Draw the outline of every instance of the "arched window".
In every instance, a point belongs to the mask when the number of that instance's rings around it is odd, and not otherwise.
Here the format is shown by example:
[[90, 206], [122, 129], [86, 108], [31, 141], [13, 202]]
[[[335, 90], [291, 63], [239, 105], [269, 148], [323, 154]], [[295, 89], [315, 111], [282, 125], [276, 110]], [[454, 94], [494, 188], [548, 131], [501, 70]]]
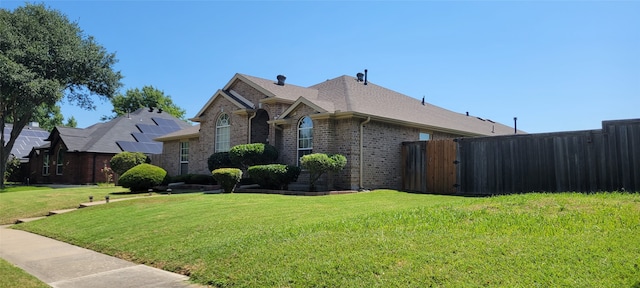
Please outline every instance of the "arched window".
[[298, 161], [303, 156], [312, 153], [313, 145], [313, 123], [311, 118], [305, 115], [300, 121], [298, 125]]
[[224, 113], [218, 117], [216, 124], [215, 152], [226, 152], [230, 150], [230, 120], [228, 114]]
[[63, 173], [64, 158], [65, 150], [64, 150], [61, 148], [59, 148], [57, 155], [56, 170], [56, 174], [58, 175], [62, 175]]

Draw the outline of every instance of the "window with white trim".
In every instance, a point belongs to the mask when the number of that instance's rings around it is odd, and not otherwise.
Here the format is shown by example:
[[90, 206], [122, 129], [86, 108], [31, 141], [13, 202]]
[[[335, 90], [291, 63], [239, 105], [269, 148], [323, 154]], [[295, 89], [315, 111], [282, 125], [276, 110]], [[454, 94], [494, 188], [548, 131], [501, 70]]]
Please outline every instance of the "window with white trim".
[[419, 140], [422, 141], [431, 140], [431, 135], [428, 133], [421, 132], [419, 135]]
[[50, 162], [50, 156], [48, 152], [48, 150], [44, 150], [43, 153], [43, 162], [42, 171], [42, 175], [49, 175], [50, 171], [50, 165], [49, 160]]
[[62, 175], [63, 173], [64, 157], [65, 151], [61, 148], [60, 147], [57, 154], [56, 167], [56, 174], [58, 175]]
[[313, 124], [312, 119], [308, 116], [304, 116], [300, 121], [298, 125], [298, 144], [297, 148], [298, 152], [298, 161], [303, 156], [312, 153], [313, 145]]
[[188, 173], [189, 153], [189, 142], [180, 142], [180, 171], [181, 175], [189, 174]]
[[216, 124], [216, 130], [215, 147], [214, 152], [228, 152], [230, 149], [230, 120], [228, 114], [224, 113], [218, 117]]

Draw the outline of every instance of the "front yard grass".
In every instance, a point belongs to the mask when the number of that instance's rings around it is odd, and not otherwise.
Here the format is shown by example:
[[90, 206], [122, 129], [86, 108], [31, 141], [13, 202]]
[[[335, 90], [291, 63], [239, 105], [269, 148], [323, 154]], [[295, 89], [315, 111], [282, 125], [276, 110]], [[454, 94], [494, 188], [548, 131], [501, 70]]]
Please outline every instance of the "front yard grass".
[[122, 258], [188, 275], [196, 282], [217, 287], [430, 287], [640, 287], [640, 194], [605, 193], [593, 194], [530, 194], [475, 198], [412, 194], [386, 190], [367, 193], [314, 197], [249, 194], [221, 194], [217, 195], [183, 194], [111, 203], [14, 226]]
[[27, 273], [21, 269], [15, 266], [0, 258], [0, 287], [6, 287], [35, 288], [41, 288], [50, 287], [45, 283], [39, 280], [35, 277]]
[[[75, 188], [54, 188], [33, 186], [19, 186], [17, 187], [10, 187], [4, 190], [0, 190], [0, 224], [12, 224], [18, 219], [23, 218], [43, 216], [47, 215], [49, 211], [72, 208], [77, 208], [81, 202], [89, 202], [88, 196], [93, 195], [95, 201], [104, 200], [104, 196], [116, 192], [124, 192], [129, 190], [118, 186], [104, 187], [90, 186], [86, 186]], [[112, 199], [124, 197], [132, 197], [137, 195], [128, 195], [109, 195]]]

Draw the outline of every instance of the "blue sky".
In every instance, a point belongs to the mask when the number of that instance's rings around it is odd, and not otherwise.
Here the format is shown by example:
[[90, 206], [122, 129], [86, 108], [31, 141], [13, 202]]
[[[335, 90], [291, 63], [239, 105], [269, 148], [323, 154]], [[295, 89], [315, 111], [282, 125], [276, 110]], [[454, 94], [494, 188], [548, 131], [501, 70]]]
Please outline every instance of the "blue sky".
[[[122, 93], [128, 89], [152, 85], [170, 95], [175, 103], [185, 109], [189, 118], [194, 117], [216, 90], [223, 87], [237, 72], [275, 80], [276, 75], [285, 74], [289, 84], [308, 86], [343, 75], [353, 75], [366, 69], [371, 82], [427, 102], [454, 111], [491, 119], [512, 126], [514, 117], [518, 117], [518, 128], [531, 133], [593, 129], [599, 129], [603, 120], [640, 118], [640, 1], [352, 1], [348, 2], [334, 1], [255, 1], [44, 1], [46, 5], [66, 15], [111, 52], [115, 52], [119, 61], [116, 67], [124, 75]], [[111, 103], [96, 99], [98, 111], [84, 111], [67, 103], [62, 106], [64, 117], [75, 116], [80, 128], [96, 123], [102, 115], [111, 115]], [[25, 2], [0, 0], [0, 8], [12, 10]]]

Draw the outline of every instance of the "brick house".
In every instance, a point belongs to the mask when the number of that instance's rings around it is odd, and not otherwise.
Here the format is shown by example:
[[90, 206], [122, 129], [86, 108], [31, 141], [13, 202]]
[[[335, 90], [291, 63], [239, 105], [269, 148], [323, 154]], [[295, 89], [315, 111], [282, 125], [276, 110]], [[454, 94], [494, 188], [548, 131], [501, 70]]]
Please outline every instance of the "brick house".
[[162, 135], [190, 127], [188, 123], [159, 110], [153, 111], [147, 108], [141, 108], [127, 115], [121, 116], [104, 123], [98, 123], [83, 129], [66, 127], [55, 127], [46, 140], [46, 144], [32, 149], [29, 155], [29, 176], [32, 183], [83, 184], [106, 182], [105, 177], [100, 171], [105, 165], [109, 166], [109, 162], [114, 155], [123, 151], [142, 152], [148, 155], [160, 154], [162, 150], [162, 143], [151, 140]]
[[261, 142], [274, 145], [279, 152], [279, 163], [297, 165], [300, 156], [311, 153], [339, 153], [345, 155], [348, 161], [345, 169], [325, 181], [329, 189], [361, 189], [388, 188], [397, 189], [401, 188], [401, 142], [444, 138], [514, 134], [514, 128], [489, 120], [450, 111], [415, 99], [367, 81], [366, 76], [359, 72], [358, 77], [342, 76], [308, 87], [286, 84], [284, 76], [279, 75], [275, 81], [237, 73], [221, 90], [217, 90], [192, 120], [201, 124], [157, 138], [155, 139], [164, 143], [161, 166], [171, 175], [183, 173], [209, 173], [206, 160], [214, 152], [228, 151], [233, 145]]

